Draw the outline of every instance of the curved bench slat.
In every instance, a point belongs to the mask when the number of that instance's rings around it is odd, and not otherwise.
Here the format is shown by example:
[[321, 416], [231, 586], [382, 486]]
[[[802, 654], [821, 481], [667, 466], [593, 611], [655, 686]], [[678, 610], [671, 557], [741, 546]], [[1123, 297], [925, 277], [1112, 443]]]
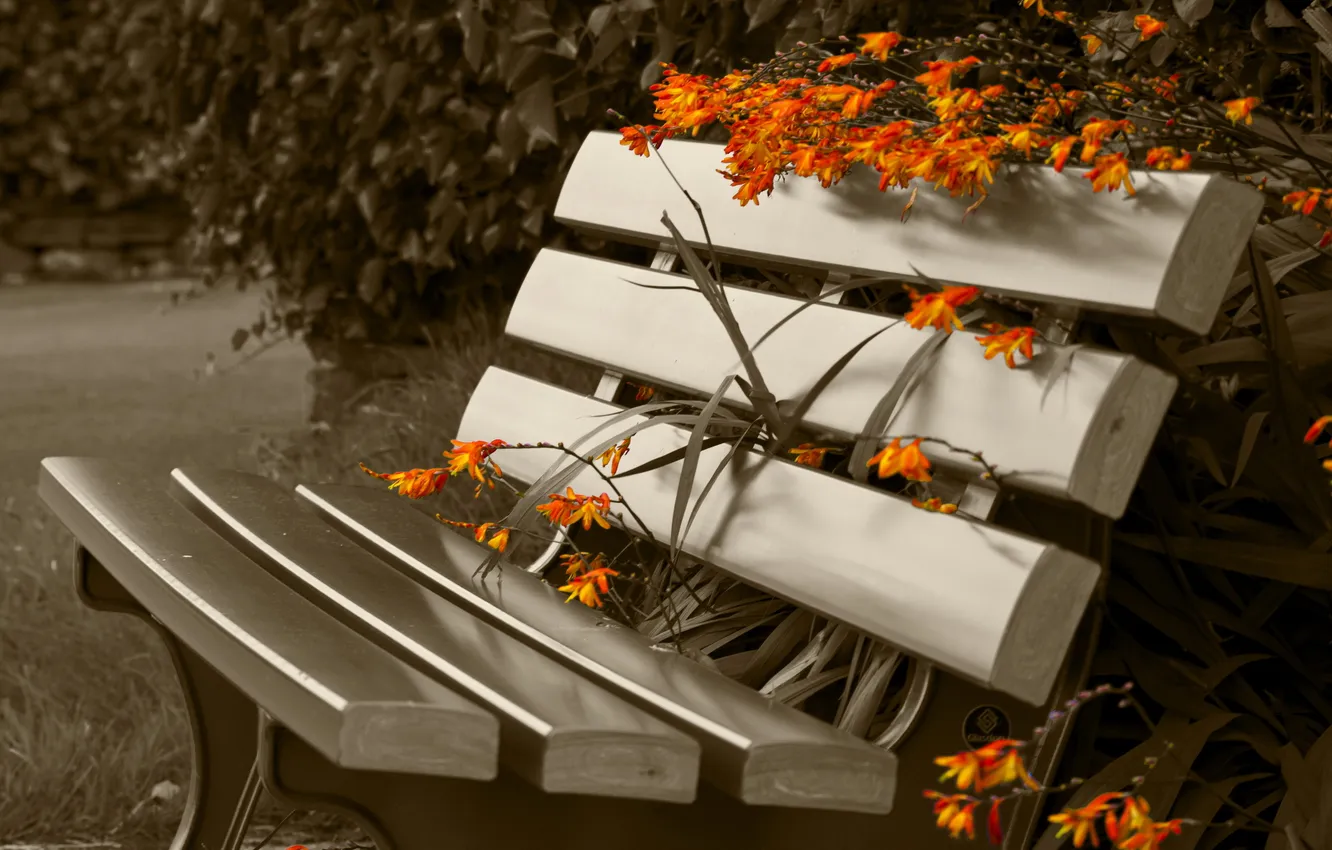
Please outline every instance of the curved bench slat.
[[53, 457], [41, 462], [39, 495], [80, 542], [161, 623], [276, 718], [336, 764], [347, 768], [428, 774], [486, 780], [497, 776], [500, 726], [492, 714], [370, 644], [294, 592], [209, 529], [167, 493], [164, 479], [153, 479], [129, 465], [97, 458]]
[[[1222, 174], [1194, 172], [1133, 172], [1138, 194], [1133, 200], [1093, 193], [1077, 167], [1060, 174], [1042, 165], [1013, 165], [1002, 169], [979, 213], [962, 220], [966, 205], [924, 184], [906, 224], [897, 220], [906, 196], [877, 191], [878, 174], [867, 168], [854, 169], [841, 183], [827, 190], [811, 179], [787, 179], [757, 205], [740, 206], [728, 181], [717, 174], [725, 155], [721, 144], [678, 139], [666, 142], [660, 151], [685, 189], [701, 206], [718, 253], [763, 265], [859, 275], [916, 277], [911, 265], [944, 283], [975, 285], [998, 294], [1116, 314], [1162, 319], [1199, 335], [1209, 330], [1264, 203], [1260, 193]], [[694, 247], [707, 247], [696, 213], [656, 156], [644, 160], [621, 147], [619, 133], [595, 130], [585, 139], [564, 182], [555, 210], [556, 221], [598, 234], [656, 245], [673, 240], [661, 221], [663, 208]]]
[[[697, 514], [690, 535], [681, 546], [686, 552], [753, 585], [931, 661], [966, 678], [1039, 706], [1047, 697], [1101, 571], [1097, 563], [1041, 541], [966, 518], [915, 509], [907, 499], [749, 450], [738, 453], [741, 465], [754, 473], [740, 491], [731, 475], [720, 475]], [[501, 439], [511, 443], [561, 442], [577, 452], [594, 448], [583, 435], [602, 426], [602, 439], [645, 419], [635, 416], [604, 431], [604, 415], [621, 411], [617, 406], [491, 366], [473, 393], [459, 430], [460, 440]], [[680, 470], [676, 463], [626, 478], [636, 466], [686, 446], [689, 433], [669, 424], [641, 429], [621, 465], [618, 489], [658, 539], [668, 539]], [[569, 462], [558, 449], [533, 449], [509, 453], [500, 461], [507, 476], [534, 483], [552, 464]], [[731, 446], [717, 445], [701, 453], [690, 508], [730, 451]], [[598, 472], [586, 467], [571, 484], [576, 491], [596, 495], [607, 489]]]
[[400, 497], [377, 488], [340, 485], [301, 486], [295, 491], [343, 533], [426, 586], [697, 738], [702, 745], [702, 776], [736, 798], [751, 804], [886, 813], [893, 803], [897, 757], [796, 710], [774, 702], [751, 689], [677, 653], [653, 649], [646, 637], [581, 605], [565, 604], [565, 596], [533, 575], [501, 563], [498, 574], [481, 581], [474, 573], [491, 551], [443, 527]]
[[690, 802], [696, 795], [700, 748], [693, 740], [411, 580], [337, 532], [278, 484], [252, 474], [206, 469], [176, 470], [172, 474], [172, 493], [209, 526], [292, 587], [373, 642], [473, 699], [496, 715], [501, 723], [501, 761], [545, 791]]
[[[1013, 486], [1086, 505], [1100, 515], [1122, 516], [1177, 385], [1175, 377], [1134, 357], [1114, 351], [1083, 348], [1061, 366], [1055, 356], [1040, 357], [1019, 369], [984, 361], [974, 333], [955, 332], [931, 358], [885, 434], [927, 434], [961, 447], [983, 451]], [[530, 268], [506, 323], [506, 335], [632, 376], [707, 398], [739, 364], [733, 343], [690, 277], [544, 248]], [[916, 331], [896, 317], [828, 305], [814, 305], [780, 327], [754, 353], [771, 391], [780, 399], [799, 399], [854, 345], [878, 333], [816, 397], [801, 421], [807, 426], [846, 438], [857, 436], [916, 351], [935, 333]], [[737, 287], [725, 288], [741, 330], [752, 345], [805, 301]], [[970, 475], [983, 471], [967, 455], [936, 452], [933, 460]], [[744, 394], [734, 384], [725, 397], [728, 403], [746, 405]], [[1056, 367], [1064, 370], [1046, 390]]]

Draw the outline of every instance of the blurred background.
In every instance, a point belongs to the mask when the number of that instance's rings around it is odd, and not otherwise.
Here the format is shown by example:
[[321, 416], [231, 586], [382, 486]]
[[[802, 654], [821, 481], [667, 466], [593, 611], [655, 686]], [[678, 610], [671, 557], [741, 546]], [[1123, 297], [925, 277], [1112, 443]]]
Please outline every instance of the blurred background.
[[[286, 481], [352, 480], [359, 460], [384, 468], [418, 465], [448, 442], [472, 386], [489, 363], [525, 363], [529, 374], [569, 368], [500, 341], [505, 308], [538, 247], [569, 244], [614, 256], [615, 248], [576, 240], [549, 216], [565, 171], [586, 132], [609, 126], [608, 107], [646, 122], [662, 61], [717, 74], [806, 40], [882, 29], [946, 39], [1001, 20], [1037, 29], [1042, 23], [1018, 0], [57, 0], [0, 0], [0, 846], [162, 847], [175, 829], [189, 773], [183, 706], [164, 653], [140, 622], [79, 608], [69, 582], [70, 539], [34, 498], [38, 460], [56, 454], [116, 455], [157, 469], [198, 462], [252, 470]], [[1106, 21], [1146, 11], [1184, 16], [1235, 74], [1209, 96], [1236, 96], [1235, 84], [1278, 99], [1322, 89], [1322, 58], [1298, 0], [1074, 0], [1065, 6]], [[334, 821], [289, 822], [268, 846], [361, 840]], [[257, 846], [285, 814], [268, 805], [250, 839]], [[1168, 47], [1151, 53], [1156, 72], [1168, 77], [1175, 61]], [[480, 509], [469, 502], [440, 509], [463, 517]], [[1322, 130], [1321, 94], [1311, 120]]]

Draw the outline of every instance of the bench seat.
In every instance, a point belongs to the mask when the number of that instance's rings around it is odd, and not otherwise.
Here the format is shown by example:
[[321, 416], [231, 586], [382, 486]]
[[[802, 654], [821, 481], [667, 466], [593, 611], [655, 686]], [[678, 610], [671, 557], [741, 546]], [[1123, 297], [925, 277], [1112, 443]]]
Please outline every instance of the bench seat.
[[897, 759], [893, 754], [766, 697], [678, 653], [653, 648], [646, 637], [582, 605], [565, 604], [565, 597], [538, 577], [504, 562], [497, 566], [498, 575], [483, 580], [474, 575], [491, 551], [449, 530], [394, 495], [370, 488], [340, 485], [300, 485], [297, 494], [346, 535], [440, 595], [514, 635], [694, 737], [702, 746], [702, 776], [735, 798], [751, 805], [822, 808], [846, 811], [887, 812], [893, 800]]
[[42, 461], [39, 494], [101, 566], [173, 634], [189, 636], [189, 646], [334, 764], [353, 769], [393, 771], [488, 780], [496, 777], [500, 734], [496, 718], [480, 706], [367, 642], [283, 584], [212, 531], [167, 494], [164, 483], [119, 462], [91, 458], [57, 457]]
[[221, 470], [179, 469], [172, 472], [170, 492], [213, 530], [300, 593], [374, 643], [485, 707], [500, 720], [501, 760], [542, 791], [690, 802], [695, 797], [700, 753], [697, 742], [490, 625], [395, 570], [336, 531], [282, 487], [259, 476]]

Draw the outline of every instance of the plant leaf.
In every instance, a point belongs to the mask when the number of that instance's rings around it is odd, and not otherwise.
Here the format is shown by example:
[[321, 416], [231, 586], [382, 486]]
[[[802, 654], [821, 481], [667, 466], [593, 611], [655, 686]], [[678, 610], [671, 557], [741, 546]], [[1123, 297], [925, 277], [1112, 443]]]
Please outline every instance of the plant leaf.
[[794, 429], [801, 421], [820, 393], [837, 377], [862, 349], [886, 330], [888, 326], [875, 331], [851, 348], [835, 361], [813, 384], [787, 416], [776, 436], [771, 452], [775, 453], [785, 447]]
[[911, 356], [887, 392], [874, 408], [865, 426], [862, 437], [857, 440], [850, 457], [850, 471], [854, 480], [863, 483], [868, 481], [867, 463], [877, 450], [879, 441], [896, 410], [910, 388], [932, 360], [933, 356], [951, 335], [936, 331]]
[[1252, 452], [1264, 421], [1270, 411], [1260, 411], [1250, 416], [1246, 423], [1237, 457], [1235, 472], [1229, 486], [1235, 488], [1241, 476]]
[[685, 513], [691, 493], [703, 444], [707, 436], [707, 428], [713, 414], [719, 406], [726, 391], [736, 376], [728, 374], [722, 381], [703, 410], [690, 436], [682, 463], [677, 491], [671, 519], [670, 556], [673, 561], [677, 557], [682, 542], [681, 531]]
[[[1332, 590], [1332, 554], [1320, 553], [1241, 541], [1171, 536], [1165, 539], [1175, 556], [1181, 559], [1222, 569], [1322, 590]], [[1138, 534], [1116, 534], [1115, 539], [1127, 544], [1155, 552], [1164, 552], [1162, 541], [1154, 535]]]

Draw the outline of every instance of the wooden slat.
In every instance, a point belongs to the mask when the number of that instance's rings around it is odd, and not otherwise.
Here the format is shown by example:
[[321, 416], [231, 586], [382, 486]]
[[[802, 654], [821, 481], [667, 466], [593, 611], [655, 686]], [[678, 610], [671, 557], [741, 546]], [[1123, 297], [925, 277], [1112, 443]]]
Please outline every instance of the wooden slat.
[[[1115, 519], [1123, 513], [1178, 382], [1172, 376], [1129, 355], [1087, 347], [1077, 351], [1051, 386], [1051, 373], [1059, 364], [1054, 350], [1012, 370], [999, 361], [985, 362], [974, 334], [957, 332], [935, 354], [884, 435], [928, 435], [983, 454], [1014, 486], [1077, 502]], [[690, 278], [547, 248], [537, 255], [507, 321], [506, 333], [530, 343], [702, 397], [711, 396], [726, 374], [741, 372], [734, 345]], [[800, 398], [852, 346], [882, 330], [819, 395], [802, 419], [809, 427], [847, 439], [862, 432], [872, 412], [913, 355], [936, 331], [916, 331], [895, 317], [817, 304], [784, 325], [757, 349], [756, 358], [770, 388], [778, 398]], [[752, 344], [803, 302], [794, 298], [729, 286], [727, 295], [747, 340]], [[973, 475], [982, 470], [968, 455], [926, 449], [932, 459]], [[744, 395], [732, 386], [727, 401], [743, 405]], [[653, 289], [648, 286], [688, 287], [690, 291]]]
[[[753, 452], [743, 452], [741, 462], [759, 465], [740, 494], [731, 475], [720, 476], [698, 513], [683, 550], [751, 584], [854, 627], [980, 683], [1037, 705], [1046, 698], [1100, 572], [1097, 564], [1049, 544], [967, 519], [914, 509], [904, 498]], [[605, 423], [594, 418], [620, 408], [492, 366], [474, 392], [460, 427], [459, 439], [501, 439], [511, 442], [561, 442], [580, 451], [594, 446], [579, 439]], [[621, 480], [620, 491], [658, 539], [668, 539], [680, 466], [673, 465]], [[640, 432], [621, 466], [621, 474], [687, 444], [688, 433], [673, 426], [657, 425]], [[508, 476], [531, 482], [563, 456], [553, 449], [507, 452], [500, 462]], [[694, 500], [730, 449], [722, 444], [702, 453], [693, 492]], [[596, 495], [607, 489], [596, 472], [587, 468], [572, 484], [577, 491]], [[643, 419], [637, 417], [614, 427], [618, 430]], [[733, 513], [722, 534], [722, 520]]]
[[[1259, 193], [1219, 174], [1134, 172], [1137, 199], [1125, 202], [1123, 193], [1094, 194], [1078, 168], [1059, 174], [1042, 165], [1015, 165], [1000, 174], [981, 210], [963, 222], [962, 214], [970, 199], [952, 199], [923, 185], [907, 223], [897, 220], [907, 195], [877, 191], [878, 174], [867, 168], [855, 169], [840, 185], [824, 190], [816, 180], [790, 177], [757, 205], [741, 208], [728, 181], [715, 172], [723, 166], [723, 145], [671, 139], [660, 150], [675, 175], [703, 209], [714, 245], [727, 256], [768, 264], [878, 276], [914, 276], [912, 265], [939, 282], [979, 285], [990, 292], [1112, 313], [1163, 319], [1197, 334], [1209, 330], [1263, 202]], [[692, 244], [705, 244], [697, 215], [656, 157], [640, 158], [619, 145], [619, 133], [596, 131], [585, 140], [564, 183], [554, 215], [562, 223], [612, 236], [655, 244], [671, 237], [660, 221], [664, 209]]]
[[173, 470], [171, 492], [218, 533], [303, 594], [377, 644], [479, 703], [500, 718], [502, 762], [546, 791], [689, 802], [695, 797], [700, 749], [693, 740], [416, 583], [338, 533], [279, 485], [258, 476], [220, 470]]
[[333, 762], [346, 768], [428, 774], [486, 780], [496, 777], [500, 730], [495, 716], [377, 648], [297, 594], [215, 534], [166, 493], [166, 479], [152, 479], [131, 466], [101, 459], [58, 457], [42, 461], [39, 495], [89, 552], [160, 622], [239, 688]]
[[533, 575], [501, 563], [496, 574], [483, 581], [474, 575], [491, 551], [443, 527], [398, 496], [378, 488], [328, 485], [299, 487], [296, 492], [345, 534], [441, 595], [621, 695], [701, 742], [703, 776], [712, 784], [748, 804], [886, 813], [893, 803], [897, 760], [894, 755], [766, 697], [677, 653], [654, 650], [644, 636], [578, 604], [565, 604], [565, 596]]

